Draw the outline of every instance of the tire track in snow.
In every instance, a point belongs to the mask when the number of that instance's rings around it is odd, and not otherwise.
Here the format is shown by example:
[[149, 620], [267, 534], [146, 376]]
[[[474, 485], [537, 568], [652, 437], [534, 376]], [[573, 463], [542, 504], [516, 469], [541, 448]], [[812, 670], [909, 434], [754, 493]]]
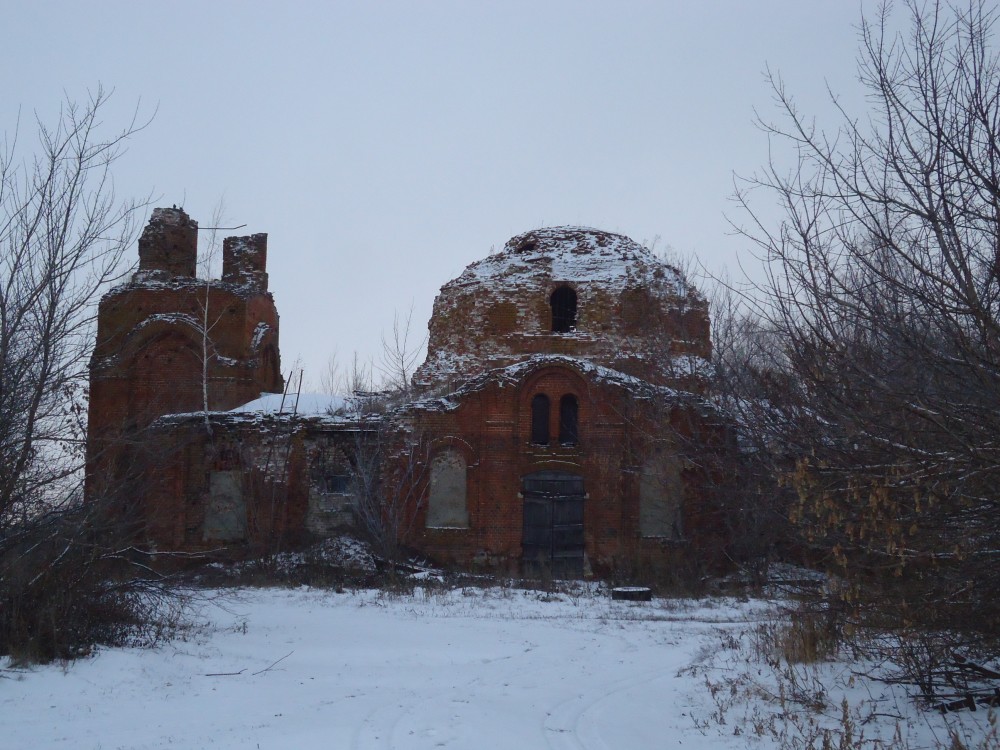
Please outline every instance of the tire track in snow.
[[[399, 710], [390, 703], [382, 703], [372, 710], [368, 712], [353, 732], [351, 744], [351, 750], [377, 750], [391, 747], [391, 738], [390, 733], [386, 731], [385, 724], [381, 717], [391, 718], [394, 708]], [[391, 725], [395, 726], [399, 719], [398, 715], [391, 719]]]
[[[492, 708], [498, 703], [525, 701], [523, 697], [543, 688], [560, 652], [549, 648], [553, 644], [520, 640], [510, 642], [511, 652], [485, 659], [472, 679], [436, 680], [432, 674], [426, 689], [403, 688], [379, 698], [353, 730], [351, 750], [380, 750], [404, 748], [459, 747], [469, 737], [470, 729], [485, 721], [495, 723], [499, 715]], [[611, 750], [601, 736], [601, 706], [612, 698], [661, 680], [670, 679], [696, 655], [687, 649], [650, 670], [648, 663], [634, 663], [634, 655], [642, 652], [642, 642], [651, 637], [668, 635], [674, 628], [665, 623], [596, 618], [579, 623], [570, 618], [552, 618], [554, 627], [579, 640], [570, 661], [573, 665], [569, 679], [584, 688], [547, 709], [544, 696], [539, 693], [538, 701], [522, 706], [529, 734], [532, 715], [538, 732], [528, 746], [546, 747], [550, 750]], [[488, 734], [482, 747], [496, 747], [505, 740]], [[672, 688], [662, 688], [664, 706], [671, 704]], [[619, 679], [600, 680], [609, 673], [621, 675]], [[463, 612], [457, 619], [480, 620]], [[715, 622], [705, 622], [706, 630], [714, 630]]]
[[599, 739], [596, 745], [591, 742], [585, 743], [580, 734], [581, 719], [601, 703], [621, 693], [659, 680], [672, 678], [673, 674], [665, 673], [664, 667], [607, 683], [600, 684], [558, 704], [550, 710], [542, 725], [542, 729], [547, 746], [552, 750], [611, 750], [612, 746]]
[[[551, 750], [619, 750], [619, 744], [609, 744], [602, 739], [596, 719], [590, 719], [589, 737], [582, 736], [581, 727], [601, 704], [624, 693], [663, 680], [673, 680], [679, 671], [690, 663], [696, 657], [701, 647], [692, 642], [693, 648], [682, 653], [674, 654], [676, 658], [665, 661], [654, 669], [645, 669], [640, 672], [627, 675], [619, 679], [591, 684], [574, 696], [558, 703], [548, 711], [541, 728], [547, 747]], [[622, 636], [623, 653], [634, 652], [637, 647], [633, 640]], [[674, 705], [670, 698], [675, 692], [673, 687], [666, 687], [663, 692], [663, 706]]]
[[[539, 645], [528, 642], [511, 644], [515, 650], [511, 653], [481, 660], [485, 667], [500, 669], [452, 685], [439, 692], [432, 693], [408, 691], [405, 696], [397, 696], [380, 704], [367, 713], [354, 732], [350, 750], [387, 750], [412, 745], [413, 739], [404, 745], [399, 742], [398, 736], [400, 725], [405, 717], [412, 715], [423, 715], [425, 705], [457, 704], [476, 705], [489, 701], [492, 696], [479, 694], [477, 687], [481, 685], [491, 686], [513, 682], [515, 677], [522, 678], [545, 670], [533, 660], [526, 662], [534, 668], [527, 668], [525, 661]], [[443, 727], [423, 725], [410, 732], [438, 747], [449, 747], [458, 739], [452, 725]]]

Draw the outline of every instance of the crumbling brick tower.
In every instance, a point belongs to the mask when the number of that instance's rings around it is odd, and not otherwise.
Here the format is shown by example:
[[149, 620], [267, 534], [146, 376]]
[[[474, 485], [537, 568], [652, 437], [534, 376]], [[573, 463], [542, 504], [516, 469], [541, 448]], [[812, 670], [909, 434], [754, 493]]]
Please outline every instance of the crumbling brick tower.
[[198, 224], [179, 208], [156, 208], [138, 243], [139, 267], [131, 281], [110, 291], [100, 302], [96, 345], [90, 365], [87, 493], [91, 497], [140, 491], [131, 481], [142, 473], [138, 456], [155, 457], [155, 446], [148, 445], [143, 430], [164, 414], [231, 409], [259, 397], [262, 392], [282, 392], [278, 342], [278, 314], [267, 287], [266, 258], [267, 234], [225, 238], [223, 245], [223, 279], [210, 281], [196, 278]]

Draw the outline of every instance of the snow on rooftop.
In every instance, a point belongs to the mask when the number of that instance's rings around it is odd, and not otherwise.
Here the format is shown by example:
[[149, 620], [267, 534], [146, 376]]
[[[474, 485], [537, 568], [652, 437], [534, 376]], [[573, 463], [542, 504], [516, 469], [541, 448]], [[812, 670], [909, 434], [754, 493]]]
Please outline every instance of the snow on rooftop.
[[346, 408], [349, 400], [344, 396], [319, 393], [292, 393], [283, 394], [263, 394], [257, 399], [231, 410], [236, 413], [290, 414], [294, 413], [304, 416], [318, 416], [327, 415]]

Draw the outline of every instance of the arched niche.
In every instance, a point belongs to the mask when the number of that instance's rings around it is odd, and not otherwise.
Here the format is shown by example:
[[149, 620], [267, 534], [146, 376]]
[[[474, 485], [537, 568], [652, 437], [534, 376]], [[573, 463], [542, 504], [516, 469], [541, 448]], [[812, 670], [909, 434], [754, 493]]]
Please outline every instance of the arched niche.
[[434, 456], [430, 464], [426, 527], [431, 528], [469, 528], [469, 519], [467, 501], [467, 463], [462, 453], [453, 449], [445, 449]]
[[143, 428], [155, 418], [164, 414], [193, 411], [203, 407], [202, 386], [202, 356], [198, 341], [185, 329], [175, 329], [170, 331], [131, 342], [128, 350], [131, 360], [127, 369], [129, 394], [128, 416]]

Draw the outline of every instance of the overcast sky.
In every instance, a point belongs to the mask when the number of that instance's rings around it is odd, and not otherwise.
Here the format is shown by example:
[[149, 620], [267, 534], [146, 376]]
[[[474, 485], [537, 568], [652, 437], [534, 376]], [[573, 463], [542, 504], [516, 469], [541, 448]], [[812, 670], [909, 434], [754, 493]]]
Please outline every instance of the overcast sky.
[[222, 198], [228, 223], [249, 225], [238, 233], [268, 232], [270, 286], [280, 311], [283, 370], [300, 360], [314, 386], [330, 355], [377, 357], [381, 333], [412, 306], [416, 339], [423, 338], [436, 292], [468, 264], [529, 228], [567, 224], [595, 226], [696, 256], [714, 273], [754, 264], [748, 241], [733, 236], [725, 216], [740, 220], [732, 204], [733, 174], [750, 174], [767, 159], [767, 138], [753, 125], [754, 109], [772, 112], [764, 67], [779, 71], [804, 107], [825, 116], [824, 91], [827, 84], [860, 110], [854, 66], [861, 2], [849, 0], [473, 2], [136, 2], [7, 0], [0, 58], [0, 130], [12, 131], [18, 117], [51, 119], [64, 95], [81, 100], [100, 83], [116, 91], [106, 121], [123, 123], [137, 104], [153, 121], [132, 143], [116, 174], [119, 193], [156, 195], [155, 205], [180, 205], [205, 226]]

